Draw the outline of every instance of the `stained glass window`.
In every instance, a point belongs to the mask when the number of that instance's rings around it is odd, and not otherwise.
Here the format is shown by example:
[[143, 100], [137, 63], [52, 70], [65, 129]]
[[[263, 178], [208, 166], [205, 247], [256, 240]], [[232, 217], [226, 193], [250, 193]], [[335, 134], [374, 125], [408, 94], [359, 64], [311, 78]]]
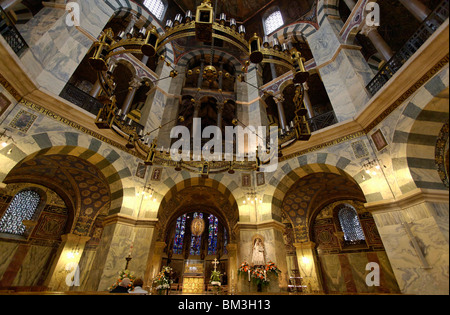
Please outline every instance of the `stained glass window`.
[[218, 220], [216, 216], [210, 215], [208, 219], [209, 219], [209, 225], [208, 246], [208, 255], [212, 255], [216, 254], [217, 250], [218, 229]]
[[186, 219], [186, 214], [184, 214], [184, 215], [178, 218], [176, 224], [176, 226], [174, 244], [173, 250], [174, 254], [182, 254], [183, 246], [183, 242], [185, 233]]
[[[200, 255], [201, 243], [201, 235], [197, 236], [193, 235], [191, 237], [191, 241], [190, 254], [193, 255]], [[193, 216], [193, 219], [197, 218], [203, 219], [203, 213], [199, 213], [195, 212]]]
[[360, 241], [361, 240], [366, 240], [358, 217], [357, 213], [355, 209], [349, 206], [346, 206], [338, 211], [338, 216], [342, 229], [344, 233], [344, 237], [345, 241], [352, 242]]
[[40, 196], [37, 192], [30, 190], [25, 190], [16, 194], [1, 220], [0, 221], [0, 233], [5, 233], [19, 235], [23, 235], [25, 231], [25, 227], [22, 223], [22, 221], [27, 220], [31, 220], [33, 217], [37, 208], [38, 208], [40, 201]]
[[284, 22], [280, 11], [275, 11], [267, 17], [264, 21], [266, 32], [267, 35], [270, 34], [279, 28], [284, 25]]
[[144, 0], [144, 6], [148, 8], [150, 11], [157, 19], [162, 20], [164, 11], [165, 9], [164, 3], [160, 0]]
[[226, 228], [224, 228], [224, 246], [223, 253], [225, 256], [228, 252], [227, 251], [228, 240]]

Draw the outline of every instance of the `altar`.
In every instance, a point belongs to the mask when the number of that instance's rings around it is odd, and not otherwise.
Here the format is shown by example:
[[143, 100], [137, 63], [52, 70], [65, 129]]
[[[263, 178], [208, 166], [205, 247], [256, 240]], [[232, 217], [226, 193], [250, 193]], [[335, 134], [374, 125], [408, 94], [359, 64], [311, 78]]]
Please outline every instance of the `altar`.
[[183, 285], [182, 294], [203, 294], [204, 290], [204, 261], [200, 260], [186, 260], [185, 263], [183, 275]]

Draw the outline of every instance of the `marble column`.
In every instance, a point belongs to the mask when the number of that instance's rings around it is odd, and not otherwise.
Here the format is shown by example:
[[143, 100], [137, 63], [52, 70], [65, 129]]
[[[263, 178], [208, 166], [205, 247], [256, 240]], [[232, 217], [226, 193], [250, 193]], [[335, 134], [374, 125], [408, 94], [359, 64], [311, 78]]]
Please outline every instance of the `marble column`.
[[61, 236], [62, 241], [59, 247], [47, 278], [44, 284], [51, 291], [69, 291], [72, 286], [79, 286], [78, 280], [79, 274], [79, 264], [86, 242], [91, 238], [88, 236], [80, 236], [73, 234], [67, 234]]
[[145, 283], [149, 285], [153, 282], [152, 281], [161, 270], [162, 264], [162, 257], [164, 249], [167, 246], [165, 242], [157, 241], [153, 246], [153, 250], [149, 251], [153, 254], [149, 257], [145, 275], [144, 283]]
[[143, 63], [146, 67], [149, 60], [149, 56], [144, 55], [141, 60], [142, 64]]
[[227, 248], [228, 256], [228, 282], [229, 292], [232, 294], [236, 294], [237, 288], [237, 284], [238, 276], [237, 271], [238, 267], [237, 254], [237, 244], [231, 243], [230, 243], [225, 247]]
[[381, 55], [385, 61], [389, 61], [393, 56], [394, 54], [392, 50], [379, 33], [376, 26], [369, 26], [365, 25], [361, 31], [361, 35], [362, 34], [368, 37], [374, 46]]
[[205, 65], [205, 61], [203, 60], [201, 60], [201, 63], [199, 76], [197, 84], [198, 89], [199, 88], [201, 88], [203, 83], [203, 73]]
[[218, 87], [221, 91], [223, 88], [223, 67], [224, 63], [222, 62], [220, 62], [220, 66], [219, 71], [220, 74], [218, 80]]
[[432, 12], [427, 6], [420, 1], [418, 0], [399, 0], [400, 4], [401, 2], [403, 6], [405, 6], [408, 11], [417, 19], [421, 22], [423, 22]]
[[344, 0], [344, 1], [347, 6], [351, 11], [355, 8], [356, 4], [356, 1], [354, 0]]
[[220, 129], [222, 129], [222, 118], [224, 107], [224, 103], [218, 103], [217, 106], [217, 127]]
[[93, 86], [89, 94], [93, 97], [96, 98], [99, 94], [102, 89], [101, 85], [99, 80], [97, 80]]
[[308, 93], [309, 87], [306, 82], [305, 84], [304, 82], [304, 104], [308, 112], [307, 117], [308, 118], [310, 119], [314, 117], [314, 112], [310, 98]]
[[317, 258], [315, 252], [315, 243], [311, 242], [306, 242], [304, 243], [295, 243], [294, 245], [296, 249], [298, 263], [300, 275], [302, 278], [302, 285], [307, 286], [303, 291], [307, 293], [318, 292], [323, 292], [323, 288], [318, 267]]
[[0, 2], [0, 6], [5, 10], [3, 11], [9, 11], [13, 9], [15, 5], [21, 3], [21, 0], [4, 0]]
[[125, 116], [130, 111], [134, 98], [138, 89], [141, 85], [141, 79], [139, 78], [134, 78], [130, 83], [130, 87], [129, 92], [126, 97], [124, 102], [122, 106], [122, 112]]
[[283, 130], [285, 130], [287, 125], [285, 113], [283, 103], [283, 101], [278, 99], [274, 99], [276, 103], [278, 112], [279, 120], [280, 124], [280, 128]]

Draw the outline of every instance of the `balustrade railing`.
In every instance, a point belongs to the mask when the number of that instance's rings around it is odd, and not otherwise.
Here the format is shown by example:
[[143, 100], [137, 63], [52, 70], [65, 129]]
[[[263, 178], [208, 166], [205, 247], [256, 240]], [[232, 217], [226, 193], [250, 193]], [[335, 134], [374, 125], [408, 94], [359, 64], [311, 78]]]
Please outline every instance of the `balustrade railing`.
[[14, 25], [14, 24], [2, 7], [0, 5], [0, 33], [4, 38], [5, 40], [13, 50], [19, 57], [24, 53], [28, 46], [26, 42]]
[[95, 115], [97, 115], [99, 111], [103, 106], [101, 102], [87, 93], [81, 90], [75, 86], [69, 83], [68, 82], [60, 94], [60, 98], [61, 97], [67, 100], [77, 106]]
[[308, 119], [309, 125], [310, 123], [311, 132], [314, 132], [320, 130], [338, 123], [338, 121], [334, 112], [335, 111], [332, 111], [325, 113]]
[[369, 93], [373, 96], [382, 88], [407, 61], [410, 57], [416, 53], [421, 47], [431, 36], [449, 17], [449, 0], [443, 0], [438, 6], [428, 17], [410, 39], [406, 43], [382, 68], [370, 83], [368, 84], [367, 89]]

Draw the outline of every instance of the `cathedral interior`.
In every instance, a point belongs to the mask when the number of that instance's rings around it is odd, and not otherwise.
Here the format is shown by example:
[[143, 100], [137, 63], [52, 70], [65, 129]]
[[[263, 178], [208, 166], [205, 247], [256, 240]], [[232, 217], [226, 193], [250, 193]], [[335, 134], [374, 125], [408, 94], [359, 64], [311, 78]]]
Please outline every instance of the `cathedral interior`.
[[142, 288], [150, 294], [209, 294], [350, 295], [449, 295], [449, 0], [94, 0], [76, 1], [0, 0], [0, 294], [106, 294], [125, 277], [143, 280]]

